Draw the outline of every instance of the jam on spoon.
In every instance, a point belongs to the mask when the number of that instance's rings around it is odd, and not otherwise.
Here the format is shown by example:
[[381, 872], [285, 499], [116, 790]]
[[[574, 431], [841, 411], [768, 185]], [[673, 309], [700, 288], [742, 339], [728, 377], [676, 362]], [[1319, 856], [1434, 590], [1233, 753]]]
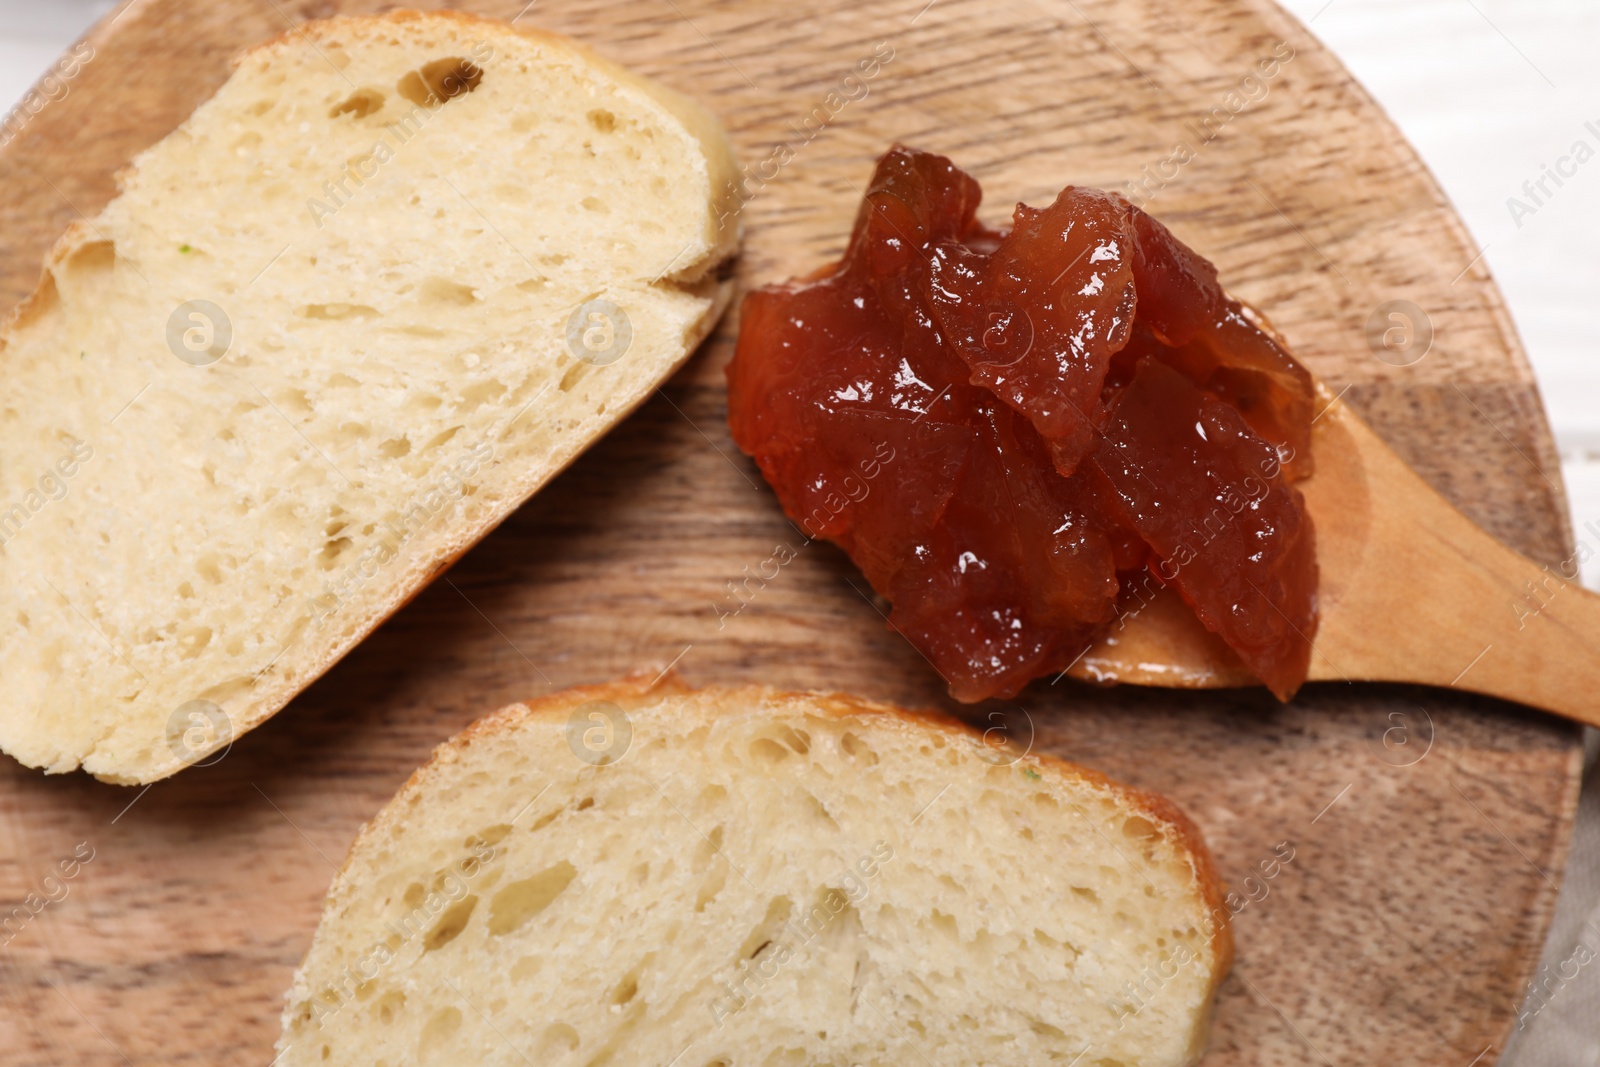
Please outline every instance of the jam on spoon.
[[1008, 233], [977, 221], [981, 187], [947, 158], [897, 145], [880, 159], [842, 261], [808, 279], [764, 287], [745, 297], [737, 350], [728, 370], [730, 427], [806, 534], [839, 543], [892, 608], [889, 622], [922, 651], [962, 702], [1013, 696], [1031, 679], [1064, 670], [1116, 619], [1119, 594], [1137, 582], [1168, 585], [1277, 697], [1287, 700], [1305, 679], [1316, 621], [1317, 574], [1311, 521], [1294, 483], [1309, 474], [1312, 378], [1218, 283], [1215, 269], [1150, 216], [1113, 193], [1069, 186], [1046, 208], [1018, 205]]

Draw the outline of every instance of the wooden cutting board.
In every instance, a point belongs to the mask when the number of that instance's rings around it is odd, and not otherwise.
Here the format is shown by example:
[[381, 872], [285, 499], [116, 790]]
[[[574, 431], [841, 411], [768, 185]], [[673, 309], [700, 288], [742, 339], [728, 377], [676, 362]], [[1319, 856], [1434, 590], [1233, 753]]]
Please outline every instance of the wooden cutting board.
[[[810, 270], [839, 251], [874, 158], [894, 139], [949, 154], [983, 180], [997, 221], [1017, 198], [1042, 204], [1068, 181], [1120, 189], [1145, 178], [1150, 208], [1219, 265], [1232, 289], [1273, 316], [1298, 353], [1439, 489], [1507, 543], [1551, 564], [1572, 554], [1557, 466], [1531, 375], [1503, 303], [1462, 226], [1415, 155], [1366, 94], [1294, 19], [1264, 0], [904, 0], [640, 0], [626, 4], [534, 2], [521, 21], [565, 32], [704, 101], [721, 115], [754, 174], [740, 281], [749, 286]], [[950, 707], [931, 671], [858, 592], [865, 585], [833, 547], [799, 544], [755, 470], [727, 438], [723, 376], [736, 324], [730, 320], [664, 391], [267, 726], [237, 742], [225, 759], [140, 792], [0, 765], [0, 916], [20, 905], [0, 934], [0, 1064], [267, 1064], [284, 989], [313, 932], [323, 892], [354, 834], [440, 741], [489, 709], [561, 686], [674, 664], [690, 680], [834, 687], [923, 706]], [[1577, 796], [1578, 731], [1551, 718], [1492, 701], [1403, 687], [1317, 685], [1286, 707], [1259, 692], [1199, 693], [1093, 689], [1069, 681], [1035, 685], [1014, 703], [953, 710], [1177, 799], [1200, 823], [1238, 897], [1238, 963], [1223, 989], [1209, 1064], [1466, 1064], [1493, 1062], [1513, 1025], [1556, 900]], [[92, 31], [93, 56], [0, 154], [0, 297], [9, 305], [31, 288], [45, 247], [69, 221], [107, 201], [115, 167], [173, 127], [224, 79], [230, 54], [306, 18], [388, 6], [331, 0], [137, 0]], [[1432, 349], [1406, 367], [1376, 358], [1367, 327], [1379, 306], [1400, 299], [1427, 310]], [[734, 616], [726, 585], [758, 570], [784, 544], [798, 554]], [[80, 861], [36, 915], [25, 898], [76, 852]], [[524, 1], [464, 5], [510, 19]], [[881, 62], [871, 79], [845, 79], [874, 52]]]

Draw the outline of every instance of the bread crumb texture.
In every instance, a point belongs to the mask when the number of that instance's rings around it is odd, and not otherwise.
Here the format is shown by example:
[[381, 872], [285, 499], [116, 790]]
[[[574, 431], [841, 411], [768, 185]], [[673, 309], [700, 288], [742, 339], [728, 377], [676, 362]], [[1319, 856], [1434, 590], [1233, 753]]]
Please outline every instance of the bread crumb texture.
[[1194, 828], [1168, 804], [1052, 758], [1000, 756], [969, 730], [846, 698], [751, 689], [691, 691], [599, 686], [504, 710], [444, 746], [362, 833], [330, 893], [321, 923], [287, 1000], [278, 1063], [292, 1065], [569, 1064], [579, 1067], [676, 1062], [701, 1067], [1097, 1064], [1101, 1067], [1191, 1064], [1204, 1048], [1214, 993], [1232, 954], [1210, 860]]
[[121, 192], [96, 219], [75, 224], [51, 254], [38, 292], [12, 315], [0, 339], [6, 386], [0, 413], [0, 747], [27, 764], [61, 772], [81, 766], [108, 781], [145, 782], [218, 755], [240, 733], [265, 719], [667, 378], [711, 328], [725, 301], [717, 267], [736, 250], [737, 226], [720, 222], [735, 162], [716, 121], [693, 104], [558, 38], [467, 16], [402, 14], [314, 22], [244, 55], [219, 93], [121, 174]]

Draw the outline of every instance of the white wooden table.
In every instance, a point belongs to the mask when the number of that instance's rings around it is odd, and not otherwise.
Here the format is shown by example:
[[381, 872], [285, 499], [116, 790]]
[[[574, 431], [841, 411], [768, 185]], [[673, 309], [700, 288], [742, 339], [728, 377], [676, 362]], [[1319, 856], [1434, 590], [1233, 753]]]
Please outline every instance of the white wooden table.
[[[1600, 0], [1279, 0], [1340, 56], [1417, 147], [1466, 221], [1509, 302], [1538, 377], [1559, 447], [1577, 536], [1595, 549], [1585, 568], [1586, 584], [1600, 589], [1600, 358], [1592, 357], [1594, 285], [1600, 278], [1600, 139]], [[1516, 1067], [1600, 1067], [1600, 774], [1595, 773], [1596, 735], [1590, 732], [1590, 767], [1563, 894], [1534, 995], [1529, 996], [1520, 1028], [1501, 1062]], [[0, 0], [0, 107], [9, 108], [91, 23], [115, 6], [111, 0]]]

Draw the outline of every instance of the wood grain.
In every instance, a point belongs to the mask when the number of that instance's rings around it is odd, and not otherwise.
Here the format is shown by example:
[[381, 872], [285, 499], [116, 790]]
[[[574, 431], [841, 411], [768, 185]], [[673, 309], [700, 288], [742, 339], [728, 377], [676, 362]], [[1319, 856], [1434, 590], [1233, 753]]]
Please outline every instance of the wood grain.
[[[19, 902], [82, 841], [95, 850], [58, 901], [0, 935], [0, 1064], [267, 1064], [289, 975], [310, 940], [324, 890], [354, 833], [439, 741], [493, 707], [556, 687], [676, 663], [691, 682], [756, 681], [847, 689], [917, 705], [949, 706], [920, 656], [882, 623], [848, 562], [828, 545], [801, 545], [752, 466], [728, 442], [722, 373], [737, 323], [730, 320], [664, 391], [268, 725], [238, 741], [222, 761], [137, 792], [0, 765], [0, 902]], [[532, 6], [523, 21], [568, 33], [711, 104], [752, 166], [787, 144], [794, 155], [749, 201], [741, 283], [756, 284], [811, 269], [839, 251], [873, 159], [894, 139], [950, 154], [985, 182], [998, 220], [1012, 199], [1043, 200], [1068, 181], [1119, 188], [1162, 159], [1283, 40], [1296, 54], [1147, 205], [1219, 265], [1230, 287], [1269, 314], [1314, 371], [1337, 388], [1426, 479], [1494, 535], [1549, 564], [1572, 555], [1551, 444], [1529, 370], [1498, 294], [1437, 186], [1379, 109], [1302, 27], [1265, 0], [943, 0], [907, 3], [644, 0]], [[1575, 805], [1580, 748], [1572, 726], [1494, 701], [1407, 687], [1314, 685], [1288, 707], [1254, 691], [1200, 693], [1100, 688], [1041, 682], [1012, 704], [954, 710], [1177, 799], [1203, 827], [1226, 878], [1237, 887], [1285, 840], [1296, 857], [1237, 914], [1238, 965], [1223, 990], [1209, 1064], [1491, 1063], [1513, 1024], [1556, 897]], [[95, 59], [0, 154], [0, 299], [22, 297], [50, 240], [71, 220], [102, 206], [119, 163], [172, 128], [225, 77], [228, 56], [305, 18], [382, 6], [353, 2], [138, 0], [92, 32]], [[1397, 298], [1426, 308], [1435, 341], [1421, 362], [1398, 368], [1373, 358], [1365, 328], [1374, 307]], [[813, 136], [800, 125], [882, 41], [894, 58]], [[783, 542], [799, 552], [737, 615], [719, 618], [727, 583], [758, 567]], [[511, 18], [522, 2], [469, 6]]]

